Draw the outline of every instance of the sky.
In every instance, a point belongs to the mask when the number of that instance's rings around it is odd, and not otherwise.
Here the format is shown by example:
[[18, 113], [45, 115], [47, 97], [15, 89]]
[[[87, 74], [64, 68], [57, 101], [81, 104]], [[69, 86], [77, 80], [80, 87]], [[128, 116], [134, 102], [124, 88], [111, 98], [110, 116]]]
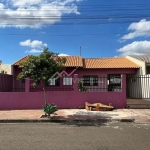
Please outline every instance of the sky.
[[51, 51], [62, 55], [79, 56], [81, 51], [81, 56], [84, 58], [90, 58], [123, 57], [129, 55], [150, 55], [150, 1], [146, 0], [81, 0], [0, 0], [0, 60], [2, 60], [3, 64], [12, 64], [27, 55], [39, 55], [46, 46]]

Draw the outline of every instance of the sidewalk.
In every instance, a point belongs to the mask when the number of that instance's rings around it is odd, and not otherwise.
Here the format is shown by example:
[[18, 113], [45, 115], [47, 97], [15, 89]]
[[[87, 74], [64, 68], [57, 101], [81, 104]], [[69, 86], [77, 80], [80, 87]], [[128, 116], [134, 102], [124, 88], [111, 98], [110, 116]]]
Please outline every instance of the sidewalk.
[[84, 109], [60, 109], [53, 114], [51, 120], [48, 118], [42, 117], [44, 114], [43, 110], [11, 110], [5, 111], [1, 110], [0, 113], [0, 121], [1, 123], [12, 122], [70, 122], [74, 121], [79, 122], [77, 121], [96, 122], [100, 122], [100, 123], [113, 121], [124, 122], [130, 122], [141, 123], [150, 124], [150, 109], [116, 109], [112, 111], [88, 111]]

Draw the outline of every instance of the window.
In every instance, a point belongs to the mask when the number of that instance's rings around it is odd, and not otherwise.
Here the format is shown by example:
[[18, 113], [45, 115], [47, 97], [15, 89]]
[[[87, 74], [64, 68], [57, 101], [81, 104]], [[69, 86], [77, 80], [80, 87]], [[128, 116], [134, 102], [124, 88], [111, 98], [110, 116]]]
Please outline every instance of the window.
[[53, 78], [49, 79], [49, 81], [48, 86], [59, 86], [60, 84], [60, 78]]
[[72, 77], [64, 77], [63, 80], [63, 85], [72, 85]]
[[94, 75], [91, 75], [87, 76], [83, 76], [83, 86], [98, 86], [98, 76]]
[[112, 75], [108, 75], [108, 91], [120, 91], [121, 89], [121, 75], [119, 74], [114, 74]]

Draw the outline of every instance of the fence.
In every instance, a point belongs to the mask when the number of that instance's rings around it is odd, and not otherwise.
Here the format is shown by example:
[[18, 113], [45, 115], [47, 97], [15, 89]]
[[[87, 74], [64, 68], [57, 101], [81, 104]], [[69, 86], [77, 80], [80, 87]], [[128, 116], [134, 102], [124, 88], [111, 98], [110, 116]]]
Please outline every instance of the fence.
[[13, 83], [12, 79], [12, 75], [2, 74], [0, 74], [0, 92], [11, 92], [12, 90]]
[[24, 81], [26, 80], [17, 80], [17, 77], [12, 75], [2, 74], [0, 74], [0, 92], [24, 92], [25, 90], [25, 83]]
[[[73, 91], [74, 90], [73, 85], [73, 81], [71, 85], [64, 85], [63, 82], [63, 78], [60, 78], [58, 83], [60, 84], [52, 85], [48, 85], [47, 83], [46, 87], [46, 91]], [[30, 79], [30, 85], [29, 90], [30, 92], [34, 92], [43, 91], [43, 83], [42, 82], [38, 85], [35, 87], [32, 86], [32, 85], [34, 81]]]
[[[122, 80], [121, 85], [122, 91], [120, 92], [79, 92], [78, 88], [79, 84], [75, 81], [78, 81], [78, 75], [75, 74], [72, 81], [74, 81], [72, 87], [73, 85], [73, 91], [53, 91], [47, 92], [46, 96], [47, 98], [47, 103], [53, 103], [59, 107], [57, 108], [77, 108], [83, 108], [85, 104], [85, 102], [94, 103], [99, 102], [103, 103], [107, 105], [111, 102], [115, 108], [125, 108], [126, 104], [126, 76], [124, 75], [121, 76]], [[19, 109], [40, 109], [44, 104], [44, 99], [43, 92], [30, 92], [30, 82], [32, 82], [28, 79], [26, 79], [25, 86], [25, 92], [0, 92], [0, 108], [1, 110], [8, 109], [6, 110]], [[62, 81], [60, 85], [63, 84]], [[40, 90], [42, 90], [41, 87]]]
[[121, 80], [121, 75], [105, 75], [101, 76], [85, 76], [81, 78], [80, 76], [79, 81], [79, 91], [86, 91], [90, 92], [94, 91], [101, 92], [112, 92], [110, 91], [118, 92], [122, 90]]
[[[78, 87], [77, 87], [80, 92], [84, 91], [93, 92], [118, 92], [122, 91], [122, 79], [121, 75], [117, 75], [112, 74], [114, 75], [107, 75], [95, 76], [97, 75], [91, 76], [85, 76], [77, 78], [77, 80], [75, 80], [71, 77], [64, 77], [54, 80], [51, 85], [46, 85], [46, 91], [73, 91], [75, 82], [78, 82]], [[2, 75], [0, 78], [1, 83], [0, 90], [2, 92], [25, 92], [25, 85], [26, 80], [19, 80], [15, 79], [17, 78], [16, 76], [8, 75]], [[33, 80], [29, 79], [29, 86], [27, 90], [30, 92], [34, 92], [43, 91], [43, 85], [42, 81], [37, 87], [30, 86], [33, 84]]]
[[[19, 80], [17, 80], [17, 76], [2, 74], [0, 74], [0, 92], [25, 92], [25, 84], [26, 80], [25, 79]], [[72, 91], [74, 90], [73, 85], [73, 81], [71, 85], [64, 85], [63, 82], [63, 78], [61, 78], [59, 82], [59, 85], [46, 85], [46, 91]], [[38, 86], [34, 88], [35, 87], [31, 86], [33, 82], [33, 80], [30, 80], [29, 85], [29, 90], [30, 92], [34, 92], [43, 91], [43, 83], [41, 82]]]
[[25, 92], [25, 79], [19, 80], [17, 80], [17, 76], [13, 76], [13, 86], [12, 91], [15, 92]]
[[127, 98], [150, 98], [150, 75], [144, 75], [138, 76], [132, 75], [128, 75], [127, 78]]

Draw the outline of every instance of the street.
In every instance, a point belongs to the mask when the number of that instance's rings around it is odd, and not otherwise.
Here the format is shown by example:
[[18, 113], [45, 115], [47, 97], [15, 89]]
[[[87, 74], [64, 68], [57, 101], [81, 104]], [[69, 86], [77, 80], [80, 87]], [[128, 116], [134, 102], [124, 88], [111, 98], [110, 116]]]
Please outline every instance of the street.
[[81, 125], [71, 124], [73, 125], [50, 123], [0, 123], [0, 150], [58, 150], [114, 150], [150, 150], [150, 125], [129, 123], [108, 123], [104, 125]]

